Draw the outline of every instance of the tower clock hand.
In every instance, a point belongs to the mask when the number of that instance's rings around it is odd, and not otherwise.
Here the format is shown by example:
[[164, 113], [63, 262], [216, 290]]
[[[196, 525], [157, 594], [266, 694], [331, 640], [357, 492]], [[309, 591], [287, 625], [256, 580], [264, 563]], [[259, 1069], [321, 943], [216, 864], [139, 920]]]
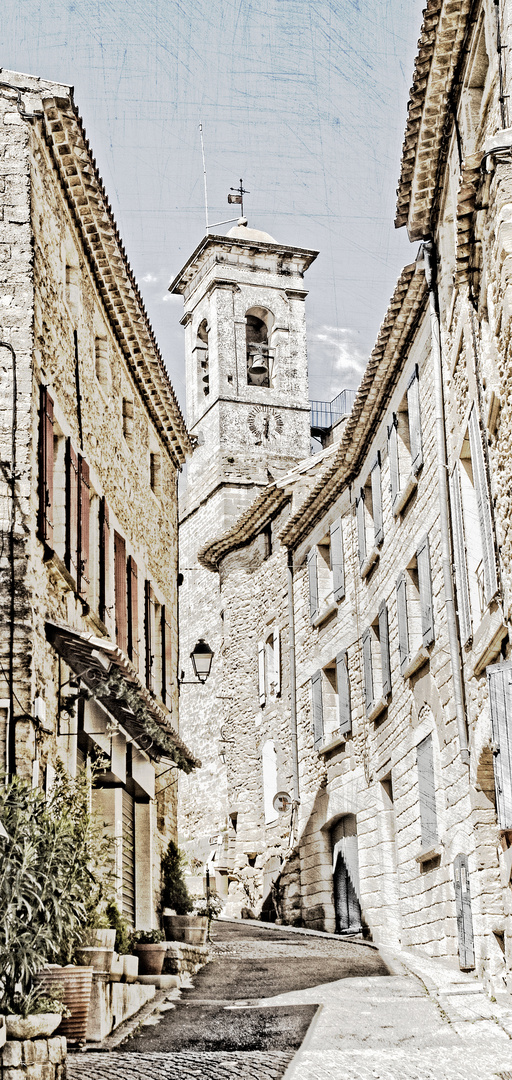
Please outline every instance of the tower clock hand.
[[263, 427], [263, 434], [265, 438], [268, 438], [269, 434], [270, 420], [269, 416], [266, 416], [264, 420]]

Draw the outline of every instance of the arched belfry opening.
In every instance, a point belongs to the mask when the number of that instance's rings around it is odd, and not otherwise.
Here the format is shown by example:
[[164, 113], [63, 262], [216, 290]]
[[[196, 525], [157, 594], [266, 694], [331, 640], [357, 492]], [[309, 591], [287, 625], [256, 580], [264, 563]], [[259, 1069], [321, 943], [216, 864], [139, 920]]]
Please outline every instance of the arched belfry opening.
[[273, 319], [271, 312], [262, 307], [255, 307], [246, 312], [246, 344], [247, 366], [247, 385], [266, 387], [272, 387], [274, 360], [274, 352], [270, 347], [271, 334]]
[[203, 319], [198, 328], [197, 333], [195, 348], [198, 359], [198, 372], [200, 387], [206, 397], [209, 393], [209, 357], [208, 342], [209, 326], [207, 320]]

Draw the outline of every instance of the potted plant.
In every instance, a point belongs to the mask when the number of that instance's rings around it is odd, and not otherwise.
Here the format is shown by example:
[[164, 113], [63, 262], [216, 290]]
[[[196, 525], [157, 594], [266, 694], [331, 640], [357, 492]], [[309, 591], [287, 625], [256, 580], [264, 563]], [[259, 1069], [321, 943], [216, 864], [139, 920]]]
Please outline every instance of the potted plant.
[[164, 933], [158, 929], [151, 930], [141, 930], [134, 932], [132, 940], [132, 946], [134, 953], [139, 957], [139, 975], [161, 975], [162, 969], [167, 947], [166, 946]]
[[114, 937], [113, 946], [115, 950], [112, 961], [110, 971], [112, 981], [120, 981], [123, 976], [126, 982], [135, 982], [138, 974], [138, 957], [130, 954], [131, 932], [128, 921], [122, 914], [113, 900], [106, 904], [105, 914]]
[[[190, 941], [185, 935], [189, 928], [200, 925], [197, 921], [197, 917], [190, 914], [193, 909], [193, 900], [189, 892], [185, 881], [184, 872], [186, 858], [172, 839], [161, 861], [161, 868], [162, 888], [161, 897], [163, 920], [167, 940]], [[208, 927], [206, 921], [203, 926]]]
[[5, 1037], [11, 1040], [28, 1040], [38, 1038], [48, 1038], [53, 1034], [60, 1024], [63, 1017], [69, 1016], [69, 1011], [64, 1004], [61, 997], [55, 994], [45, 994], [37, 990], [33, 990], [28, 994], [12, 1003], [21, 1010], [17, 1013], [9, 1014], [5, 1017]]

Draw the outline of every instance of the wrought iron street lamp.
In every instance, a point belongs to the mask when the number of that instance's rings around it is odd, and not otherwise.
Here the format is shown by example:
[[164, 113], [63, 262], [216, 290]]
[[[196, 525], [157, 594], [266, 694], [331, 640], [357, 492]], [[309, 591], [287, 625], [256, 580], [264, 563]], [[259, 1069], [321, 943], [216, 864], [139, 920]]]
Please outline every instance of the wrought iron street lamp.
[[195, 676], [201, 683], [205, 683], [210, 673], [214, 654], [209, 645], [201, 637], [190, 655]]

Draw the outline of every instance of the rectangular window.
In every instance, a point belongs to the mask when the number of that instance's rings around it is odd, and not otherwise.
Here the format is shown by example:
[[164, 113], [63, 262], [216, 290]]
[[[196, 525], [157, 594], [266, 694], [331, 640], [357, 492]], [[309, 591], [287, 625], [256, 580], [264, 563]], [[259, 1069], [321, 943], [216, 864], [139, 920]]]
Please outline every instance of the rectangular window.
[[371, 469], [370, 474], [356, 501], [356, 509], [359, 563], [362, 575], [366, 576], [378, 557], [378, 548], [383, 541], [384, 536], [382, 506], [381, 477], [381, 462], [379, 453]]
[[345, 580], [342, 523], [341, 519], [336, 519], [330, 526], [328, 531], [317, 545], [310, 550], [307, 557], [310, 619], [313, 624], [325, 614], [329, 613], [334, 604], [343, 599], [345, 594]]
[[421, 541], [415, 556], [407, 568], [399, 576], [396, 586], [400, 668], [403, 675], [408, 676], [428, 658], [425, 650], [434, 640], [433, 599], [428, 535]]
[[115, 595], [115, 626], [116, 640], [121, 650], [127, 653], [128, 647], [128, 622], [127, 599], [127, 571], [126, 548], [125, 540], [115, 530], [114, 535], [114, 573]]
[[127, 561], [127, 612], [128, 616], [127, 639], [127, 650], [128, 656], [137, 671], [139, 666], [139, 630], [138, 607], [138, 570], [135, 561], [130, 554]]
[[417, 745], [417, 760], [419, 800], [421, 835], [421, 844], [423, 849], [428, 849], [438, 842], [438, 834], [435, 789], [435, 782], [432, 735], [429, 735]]
[[321, 749], [351, 732], [351, 700], [347, 650], [338, 653], [333, 661], [315, 673], [311, 680], [314, 745], [316, 749]]
[[417, 485], [417, 476], [423, 464], [423, 453], [418, 369], [416, 365], [408, 384], [406, 393], [397, 410], [393, 415], [391, 424], [388, 428], [388, 450], [390, 466], [390, 481], [393, 513], [397, 515], [405, 506]]
[[77, 534], [77, 591], [83, 598], [87, 599], [90, 576], [89, 571], [89, 547], [90, 525], [90, 495], [89, 466], [83, 457], [78, 455], [78, 511]]
[[145, 634], [145, 666], [146, 686], [150, 691], [154, 691], [154, 660], [155, 638], [154, 611], [154, 596], [150, 581], [146, 579], [145, 584], [145, 605], [144, 612]]
[[100, 498], [99, 513], [99, 615], [104, 624], [109, 616], [111, 584], [110, 553], [110, 540], [109, 509], [104, 496]]
[[69, 437], [66, 441], [66, 538], [65, 565], [76, 583], [77, 577], [78, 553], [78, 457], [73, 448]]
[[274, 699], [281, 694], [281, 667], [280, 644], [280, 632], [275, 627], [258, 646], [258, 669], [259, 697], [260, 705], [264, 705], [268, 699]]
[[41, 540], [50, 547], [53, 547], [53, 519], [54, 507], [53, 488], [54, 466], [54, 404], [45, 386], [40, 386], [39, 448], [39, 500], [38, 533]]
[[454, 540], [454, 551], [460, 628], [463, 639], [468, 640], [472, 632], [472, 626], [478, 625], [488, 605], [498, 590], [493, 523], [484, 454], [477, 412], [473, 405], [459, 463], [453, 471], [450, 483]]
[[163, 605], [161, 611], [162, 653], [162, 690], [161, 699], [170, 711], [172, 702], [172, 685], [173, 681], [172, 676], [172, 626], [170, 620], [170, 612], [167, 606]]
[[496, 796], [496, 806], [499, 829], [512, 830], [512, 663], [506, 662], [487, 667], [487, 673], [492, 730], [494, 780]]
[[153, 492], [158, 497], [161, 493], [161, 479], [160, 475], [161, 469], [161, 457], [160, 453], [152, 452], [150, 455], [150, 485]]
[[363, 670], [366, 714], [368, 718], [376, 719], [387, 706], [387, 699], [391, 692], [391, 682], [387, 609], [385, 602], [380, 605], [378, 618], [365, 631], [362, 636]]

